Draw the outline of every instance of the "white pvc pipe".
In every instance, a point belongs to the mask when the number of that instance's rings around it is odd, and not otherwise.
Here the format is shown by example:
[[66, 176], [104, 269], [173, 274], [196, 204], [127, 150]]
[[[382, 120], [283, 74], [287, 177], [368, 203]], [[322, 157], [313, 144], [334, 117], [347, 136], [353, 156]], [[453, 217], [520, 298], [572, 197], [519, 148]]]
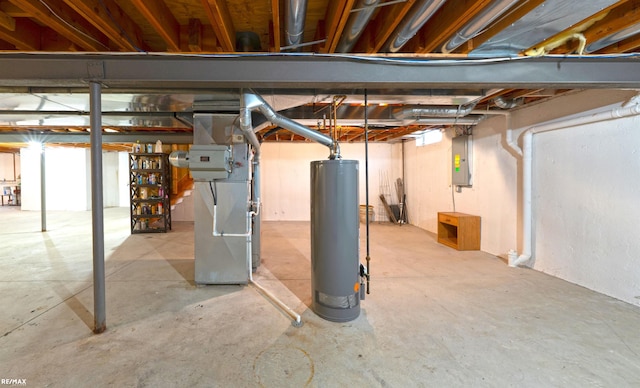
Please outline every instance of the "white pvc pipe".
[[611, 110], [590, 115], [530, 128], [525, 131], [523, 135], [523, 147], [522, 151], [523, 159], [523, 252], [514, 260], [515, 255], [509, 255], [509, 266], [516, 267], [527, 263], [532, 257], [532, 241], [533, 237], [532, 224], [532, 168], [533, 146], [533, 135], [539, 133], [569, 128], [622, 118], [634, 116], [640, 114], [640, 105], [636, 100], [633, 106], [616, 108]]

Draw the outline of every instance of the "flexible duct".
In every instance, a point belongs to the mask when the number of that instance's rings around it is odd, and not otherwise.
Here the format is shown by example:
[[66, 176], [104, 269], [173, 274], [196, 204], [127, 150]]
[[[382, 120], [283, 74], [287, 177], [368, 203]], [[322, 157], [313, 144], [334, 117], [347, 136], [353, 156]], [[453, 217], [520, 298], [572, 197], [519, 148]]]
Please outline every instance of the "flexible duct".
[[530, 128], [525, 131], [523, 137], [523, 145], [522, 150], [514, 148], [515, 152], [521, 154], [523, 159], [523, 229], [523, 250], [516, 260], [516, 255], [509, 255], [509, 266], [516, 267], [527, 263], [532, 257], [532, 242], [533, 238], [532, 221], [532, 181], [533, 147], [533, 135], [539, 133], [563, 129], [605, 121], [614, 120], [620, 118], [635, 116], [640, 114], [640, 104], [636, 103], [635, 105], [628, 107], [622, 107], [588, 116], [579, 117], [561, 122], [557, 122]]
[[495, 105], [501, 109], [511, 109], [516, 107], [522, 105], [523, 101], [525, 101], [521, 98], [520, 98], [508, 99], [510, 100], [505, 99], [501, 96], [498, 96], [492, 100]]
[[339, 53], [348, 53], [353, 47], [365, 28], [380, 1], [381, 0], [359, 0], [356, 6], [356, 8], [360, 10], [349, 17], [341, 37], [335, 51]]
[[493, 2], [485, 8], [474, 18], [463, 27], [449, 40], [444, 44], [441, 50], [444, 53], [449, 53], [453, 51], [469, 40], [483, 32], [484, 28], [495, 20], [519, 1], [517, 0], [499, 0]]
[[303, 40], [305, 22], [307, 7], [307, 0], [288, 0], [285, 11], [286, 23], [286, 29], [285, 33], [287, 46], [296, 46], [301, 44]]
[[385, 43], [381, 51], [386, 52], [394, 53], [399, 51], [417, 32], [442, 5], [444, 4], [445, 0], [423, 0], [413, 6], [409, 12], [404, 18], [402, 23], [398, 26], [389, 39]]

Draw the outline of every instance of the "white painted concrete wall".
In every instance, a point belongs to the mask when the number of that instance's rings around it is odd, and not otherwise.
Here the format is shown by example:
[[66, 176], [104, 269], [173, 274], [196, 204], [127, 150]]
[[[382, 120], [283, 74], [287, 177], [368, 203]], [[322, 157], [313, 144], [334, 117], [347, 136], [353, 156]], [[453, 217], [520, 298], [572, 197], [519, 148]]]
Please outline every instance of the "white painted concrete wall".
[[118, 168], [117, 184], [118, 192], [118, 203], [112, 206], [127, 207], [127, 209], [130, 205], [130, 195], [129, 172], [129, 157], [128, 152], [119, 152], [117, 164]]
[[[539, 134], [535, 140], [534, 185], [537, 191], [534, 196], [534, 269], [539, 270], [636, 305], [640, 304], [640, 240], [636, 225], [640, 215], [640, 208], [637, 204], [640, 191], [640, 136], [637, 130], [640, 119], [634, 118], [571, 129], [565, 132]], [[503, 257], [509, 249], [522, 250], [522, 224], [521, 161], [505, 148], [505, 132], [508, 127], [515, 128], [516, 142], [525, 129], [547, 121], [564, 119], [577, 115], [589, 115], [605, 106], [628, 99], [635, 92], [598, 90], [575, 93], [513, 112], [510, 117], [493, 117], [484, 121], [474, 129], [474, 186], [455, 194], [456, 211], [480, 215], [482, 219], [482, 250]], [[441, 143], [417, 148], [414, 142], [406, 142], [405, 147], [409, 215], [411, 223], [435, 233], [437, 212], [453, 210], [450, 182], [451, 132]]]
[[16, 182], [20, 173], [20, 155], [18, 152], [17, 154], [6, 152], [0, 152], [0, 182]]
[[[310, 162], [316, 160], [326, 160], [328, 156], [328, 147], [313, 143], [263, 143], [262, 148], [262, 180], [261, 185], [263, 206], [261, 211], [265, 221], [284, 220], [304, 221], [310, 219]], [[380, 178], [380, 173], [385, 171], [392, 185], [396, 178], [401, 177], [401, 161], [398, 147], [390, 144], [369, 144], [370, 160], [369, 164], [370, 174], [370, 202], [376, 213], [376, 219], [381, 217], [378, 213]], [[353, 143], [351, 144], [341, 144], [341, 153], [344, 159], [350, 159], [359, 160], [359, 188], [360, 204], [365, 204], [365, 180], [364, 143]]]
[[[47, 193], [47, 210], [83, 211], [91, 209], [90, 150], [82, 148], [46, 147], [45, 162]], [[40, 150], [29, 148], [22, 148], [21, 153], [22, 195], [22, 210], [40, 210]], [[103, 195], [105, 207], [120, 206], [120, 194], [122, 183], [120, 172], [118, 152], [103, 152]]]
[[640, 306], [640, 233], [637, 228], [640, 217], [640, 144], [640, 117], [633, 117], [534, 135], [534, 174], [533, 178], [534, 218], [534, 268], [552, 275]]
[[406, 141], [405, 146], [405, 172], [408, 190], [408, 206], [410, 223], [437, 234], [437, 212], [448, 211], [454, 211], [481, 216], [481, 250], [500, 256], [515, 247], [517, 235], [517, 170], [516, 159], [504, 148], [502, 143], [505, 125], [504, 117], [496, 117], [483, 123], [474, 130], [473, 143], [473, 187], [464, 189], [459, 193], [451, 188], [451, 147], [452, 131], [447, 131], [441, 143], [417, 147], [414, 141]]

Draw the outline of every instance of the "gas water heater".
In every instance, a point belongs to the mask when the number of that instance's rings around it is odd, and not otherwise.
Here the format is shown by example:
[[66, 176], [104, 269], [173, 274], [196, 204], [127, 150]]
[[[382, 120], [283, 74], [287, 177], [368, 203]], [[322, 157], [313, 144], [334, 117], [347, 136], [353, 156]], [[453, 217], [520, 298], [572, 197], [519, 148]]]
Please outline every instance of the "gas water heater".
[[311, 162], [311, 268], [312, 290], [312, 310], [321, 317], [330, 321], [343, 322], [352, 320], [358, 317], [360, 312], [359, 238], [358, 173], [358, 161], [350, 160], [332, 159]]

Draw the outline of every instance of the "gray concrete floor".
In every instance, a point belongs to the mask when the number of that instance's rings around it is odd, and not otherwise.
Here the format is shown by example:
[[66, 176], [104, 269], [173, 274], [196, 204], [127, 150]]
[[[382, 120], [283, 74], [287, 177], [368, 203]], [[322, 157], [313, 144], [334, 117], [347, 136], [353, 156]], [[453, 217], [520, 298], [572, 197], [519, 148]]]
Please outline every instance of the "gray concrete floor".
[[415, 227], [374, 224], [371, 228], [372, 275], [371, 292], [363, 303], [360, 317], [344, 324], [325, 321], [310, 311], [310, 275], [309, 224], [302, 222], [264, 223], [263, 263], [254, 279], [302, 315], [305, 324], [299, 329], [252, 286], [195, 286], [193, 279], [193, 223], [177, 221], [169, 234], [130, 235], [127, 208], [105, 209], [105, 244], [107, 283], [107, 332], [93, 335], [91, 212], [48, 212], [48, 232], [40, 232], [40, 213], [5, 207], [0, 209], [0, 378], [26, 379], [27, 386], [75, 387], [98, 386], [133, 387], [332, 387], [336, 386], [429, 387], [611, 387], [640, 386], [640, 312], [638, 308], [533, 270], [509, 268], [502, 259], [482, 252], [459, 252], [436, 243], [433, 235]]

